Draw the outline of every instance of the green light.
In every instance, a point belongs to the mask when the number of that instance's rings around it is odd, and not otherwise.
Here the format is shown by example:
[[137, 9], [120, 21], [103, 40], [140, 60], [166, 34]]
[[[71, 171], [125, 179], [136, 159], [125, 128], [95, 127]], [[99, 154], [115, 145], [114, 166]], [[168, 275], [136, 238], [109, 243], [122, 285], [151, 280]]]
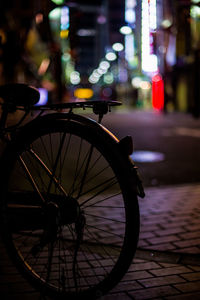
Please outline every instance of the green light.
[[114, 77], [112, 73], [110, 72], [109, 72], [105, 74], [103, 78], [103, 81], [107, 84], [112, 84], [114, 80]]
[[61, 15], [61, 8], [58, 7], [54, 9], [49, 13], [49, 16], [50, 20], [59, 20]]
[[57, 5], [60, 5], [64, 3], [66, 1], [64, 0], [50, 0], [53, 2]]
[[191, 6], [190, 13], [191, 17], [194, 18], [199, 18], [200, 16], [200, 7], [196, 6]]

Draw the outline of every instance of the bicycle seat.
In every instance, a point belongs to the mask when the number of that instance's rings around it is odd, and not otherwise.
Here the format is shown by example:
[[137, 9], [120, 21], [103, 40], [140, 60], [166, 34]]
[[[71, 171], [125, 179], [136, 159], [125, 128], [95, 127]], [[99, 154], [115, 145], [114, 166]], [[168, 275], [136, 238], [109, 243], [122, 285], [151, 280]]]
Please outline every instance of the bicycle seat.
[[37, 89], [26, 84], [18, 83], [14, 84], [6, 84], [2, 86], [0, 86], [0, 96], [6, 103], [10, 103], [15, 105], [24, 106], [28, 106], [36, 104], [39, 101], [40, 95], [39, 91]]

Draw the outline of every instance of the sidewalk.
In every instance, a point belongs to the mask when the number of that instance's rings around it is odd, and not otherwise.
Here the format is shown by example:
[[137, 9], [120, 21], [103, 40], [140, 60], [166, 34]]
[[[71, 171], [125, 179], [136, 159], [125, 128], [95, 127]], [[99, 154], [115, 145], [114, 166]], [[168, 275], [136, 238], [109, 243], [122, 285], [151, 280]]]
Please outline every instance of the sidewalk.
[[146, 188], [146, 197], [139, 200], [141, 216], [141, 230], [138, 251], [129, 271], [124, 278], [113, 291], [101, 300], [107, 300], [146, 299], [191, 299], [200, 299], [200, 184], [183, 185]]
[[[138, 249], [136, 256], [129, 270], [120, 283], [107, 295], [101, 298], [101, 300], [160, 299], [194, 299], [200, 299], [200, 184], [182, 185], [145, 188], [146, 194], [145, 199], [139, 199], [141, 215], [141, 231]], [[39, 292], [35, 291], [17, 272], [8, 259], [5, 250], [0, 243], [0, 300], [37, 300], [41, 299]]]

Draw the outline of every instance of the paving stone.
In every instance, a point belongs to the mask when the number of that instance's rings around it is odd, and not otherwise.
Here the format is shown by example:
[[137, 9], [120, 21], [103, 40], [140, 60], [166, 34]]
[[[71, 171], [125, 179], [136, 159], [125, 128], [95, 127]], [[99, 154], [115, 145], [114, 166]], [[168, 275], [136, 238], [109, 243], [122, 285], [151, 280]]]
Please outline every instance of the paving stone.
[[159, 269], [156, 270], [156, 269], [150, 271], [153, 275], [158, 276], [165, 276], [169, 275], [178, 274], [189, 272], [191, 272], [191, 269], [188, 268], [184, 266], [174, 266], [176, 267], [172, 267]]
[[164, 298], [167, 300], [192, 300], [190, 299], [196, 300], [200, 300], [200, 293], [196, 292], [194, 293], [190, 293], [173, 296], [171, 296]]
[[184, 240], [188, 239], [192, 239], [197, 237], [200, 236], [200, 231], [191, 231], [193, 232], [188, 232], [183, 234], [179, 234], [179, 237]]
[[155, 233], [151, 231], [146, 231], [148, 232], [141, 232], [140, 235], [140, 240], [143, 239], [152, 238], [156, 237], [156, 234]]
[[184, 253], [199, 254], [200, 252], [200, 247], [188, 247], [188, 248], [186, 247], [181, 249], [179, 248], [178, 248], [174, 250], [173, 251], [173, 252]]
[[155, 232], [156, 230], [160, 230], [161, 228], [160, 224], [154, 224], [150, 226], [151, 225], [145, 226], [147, 225], [143, 224], [142, 217], [141, 215], [141, 222], [140, 231], [143, 232]]
[[165, 297], [171, 295], [176, 295], [180, 293], [174, 288], [170, 286], [163, 286], [161, 287], [157, 287], [145, 289], [140, 290], [136, 291], [129, 292], [129, 294], [137, 300], [142, 299], [151, 299], [159, 297]]
[[167, 222], [163, 225], [162, 224], [163, 229], [175, 228], [179, 228], [181, 226], [186, 226], [183, 228], [187, 228], [188, 224], [188, 222], [183, 220], [179, 222], [173, 222], [170, 220]]
[[200, 266], [197, 266], [193, 265], [189, 267], [191, 268], [191, 269], [197, 272], [200, 271]]
[[134, 281], [126, 281], [124, 282], [122, 281], [112, 289], [112, 293], [120, 292], [125, 291], [123, 292], [127, 291], [132, 290], [137, 290], [142, 288], [142, 284], [141, 286], [138, 282]]
[[182, 277], [189, 281], [191, 281], [200, 280], [200, 272], [195, 272], [197, 273], [193, 273], [181, 274]]
[[161, 244], [157, 244], [149, 246], [145, 246], [144, 248], [146, 249], [153, 250], [166, 251], [170, 251], [170, 250], [172, 251], [177, 249], [178, 248], [173, 245], [174, 244], [168, 243], [165, 243]]
[[147, 270], [158, 269], [162, 268], [157, 263], [153, 262], [149, 261], [151, 262], [147, 262], [138, 264], [139, 263], [135, 264], [132, 264], [129, 270], [136, 271]]
[[200, 225], [198, 221], [198, 224], [193, 224], [195, 223], [189, 224], [186, 226], [185, 227], [186, 230], [189, 231], [193, 231], [191, 232], [195, 231], [199, 231], [200, 229]]
[[146, 271], [137, 271], [133, 272], [127, 272], [127, 273], [122, 280], [122, 281], [127, 280], [127, 281], [130, 280], [137, 280], [147, 278], [152, 278], [153, 276], [153, 275]]
[[142, 247], [146, 248], [147, 247], [148, 249], [149, 243], [145, 240], [140, 239], [138, 243], [138, 247], [140, 248], [144, 248]]
[[200, 238], [198, 238], [194, 239], [186, 240], [182, 241], [174, 242], [175, 245], [181, 248], [189, 247], [190, 245], [190, 247], [196, 245], [200, 245]]
[[144, 286], [146, 288], [157, 286], [167, 285], [179, 283], [185, 282], [185, 280], [179, 276], [175, 275], [170, 275], [172, 276], [165, 276], [148, 279], [140, 280], [137, 281]]
[[100, 300], [130, 300], [133, 298], [128, 295], [129, 294], [123, 293], [119, 293], [117, 294], [112, 294], [101, 297]]
[[184, 232], [185, 234], [186, 230], [185, 229], [181, 227], [179, 228], [180, 227], [176, 227], [174, 228], [170, 228], [163, 230], [155, 231], [155, 234], [158, 236], [163, 236], [175, 234], [179, 234], [180, 237], [180, 233], [183, 233]]
[[148, 239], [146, 240], [151, 244], [158, 244], [172, 242], [181, 240], [175, 235], [171, 235], [169, 236], [160, 237]]
[[196, 281], [194, 282], [190, 282], [178, 284], [174, 285], [176, 288], [182, 292], [189, 292], [200, 291], [200, 281]]

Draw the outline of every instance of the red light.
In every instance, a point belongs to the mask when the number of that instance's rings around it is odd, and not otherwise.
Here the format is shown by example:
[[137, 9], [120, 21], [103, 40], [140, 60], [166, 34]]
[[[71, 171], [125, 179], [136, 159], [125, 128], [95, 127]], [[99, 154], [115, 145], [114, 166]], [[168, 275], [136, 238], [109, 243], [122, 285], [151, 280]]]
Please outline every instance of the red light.
[[164, 106], [164, 83], [162, 78], [160, 74], [158, 74], [152, 77], [152, 104], [153, 108], [158, 110], [162, 110]]

